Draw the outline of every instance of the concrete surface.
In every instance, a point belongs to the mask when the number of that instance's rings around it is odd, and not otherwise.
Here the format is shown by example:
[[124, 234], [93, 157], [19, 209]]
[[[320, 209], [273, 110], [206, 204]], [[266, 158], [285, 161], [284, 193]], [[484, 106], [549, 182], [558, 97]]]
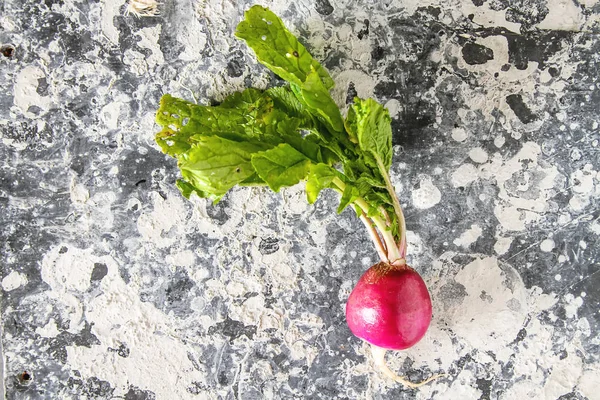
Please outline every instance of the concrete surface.
[[[447, 376], [419, 390], [406, 389], [374, 372], [367, 346], [351, 335], [344, 321], [344, 302], [361, 273], [378, 258], [362, 225], [349, 210], [336, 216], [337, 194], [325, 193], [314, 206], [307, 206], [302, 186], [274, 194], [259, 188], [235, 189], [218, 205], [182, 199], [174, 185], [178, 172], [174, 161], [160, 153], [152, 138], [157, 129], [152, 120], [161, 94], [166, 93], [207, 104], [249, 86], [262, 88], [279, 83], [231, 33], [251, 2], [215, 1], [163, 1], [159, 17], [143, 18], [125, 14], [125, 1], [7, 0], [0, 5], [0, 156], [1, 296], [7, 399], [432, 399], [597, 399], [600, 373], [599, 300], [599, 105], [600, 4], [595, 0], [448, 0], [358, 2], [346, 0], [266, 1], [331, 72], [336, 82], [335, 98], [342, 106], [348, 98], [373, 96], [387, 106], [393, 116], [395, 152], [391, 175], [408, 217], [410, 261], [431, 288], [435, 314], [428, 334], [415, 348], [387, 355], [392, 368], [415, 381], [443, 371]], [[26, 370], [34, 374], [28, 386], [17, 378]]]

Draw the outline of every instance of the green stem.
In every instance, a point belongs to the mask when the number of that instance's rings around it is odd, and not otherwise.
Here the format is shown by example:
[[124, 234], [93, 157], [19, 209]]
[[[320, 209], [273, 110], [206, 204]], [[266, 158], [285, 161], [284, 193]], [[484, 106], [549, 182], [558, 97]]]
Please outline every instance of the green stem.
[[[369, 218], [373, 221], [386, 245], [387, 255], [388, 261], [392, 263], [397, 263], [404, 264], [403, 260], [404, 258], [401, 251], [398, 246], [390, 228], [382, 216], [372, 216]], [[362, 198], [359, 198], [353, 201], [367, 216], [370, 208], [368, 203]], [[346, 186], [342, 180], [336, 177], [332, 182], [343, 194]], [[376, 247], [377, 243], [375, 243]]]

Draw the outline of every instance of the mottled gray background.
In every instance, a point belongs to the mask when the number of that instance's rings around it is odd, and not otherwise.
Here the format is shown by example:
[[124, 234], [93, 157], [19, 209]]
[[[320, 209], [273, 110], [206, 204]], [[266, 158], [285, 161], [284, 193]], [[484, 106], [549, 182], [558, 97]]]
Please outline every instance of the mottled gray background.
[[[125, 13], [125, 1], [6, 0], [0, 4], [0, 155], [1, 259], [4, 380], [8, 399], [148, 399], [177, 398], [252, 399], [273, 398], [598, 399], [600, 283], [598, 260], [599, 212], [600, 3], [590, 0], [327, 1], [266, 2], [331, 72], [337, 84], [335, 95], [340, 104], [356, 95], [374, 96], [392, 111], [395, 152], [392, 174], [411, 230], [410, 260], [433, 290], [434, 319], [428, 336], [410, 352], [388, 354], [392, 367], [415, 381], [441, 371], [448, 376], [416, 392], [387, 381], [374, 371], [366, 347], [350, 334], [344, 319], [344, 301], [356, 280], [377, 257], [360, 222], [348, 211], [335, 216], [336, 194], [326, 192], [315, 206], [307, 207], [301, 187], [273, 194], [263, 189], [236, 189], [215, 206], [201, 200], [185, 201], [173, 186], [178, 174], [174, 161], [161, 154], [153, 142], [153, 115], [164, 92], [207, 105], [247, 86], [264, 87], [278, 82], [231, 33], [251, 2], [219, 1], [163, 1], [159, 17], [139, 18]], [[29, 386], [17, 378], [26, 370], [34, 374]]]

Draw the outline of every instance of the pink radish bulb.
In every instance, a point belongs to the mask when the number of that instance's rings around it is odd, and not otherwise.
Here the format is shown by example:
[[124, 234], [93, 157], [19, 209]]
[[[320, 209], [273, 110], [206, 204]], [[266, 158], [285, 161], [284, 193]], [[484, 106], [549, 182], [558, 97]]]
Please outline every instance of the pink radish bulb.
[[424, 281], [416, 271], [407, 265], [397, 266], [384, 263], [380, 263], [373, 266], [363, 274], [347, 300], [346, 317], [348, 325], [353, 334], [376, 346], [387, 349], [402, 350], [413, 346], [423, 337], [429, 327], [432, 316], [432, 307], [430, 295]]
[[412, 388], [416, 388], [442, 376], [438, 375], [433, 376], [420, 383], [413, 383], [397, 375], [389, 369], [385, 361], [385, 354], [387, 349], [402, 350], [413, 346], [424, 336], [430, 324], [432, 316], [432, 308], [431, 299], [427, 288], [421, 276], [413, 269], [405, 264], [397, 265], [381, 262], [368, 269], [359, 280], [348, 299], [346, 309], [346, 317], [348, 325], [353, 334], [371, 344], [371, 350], [376, 367], [387, 377]]

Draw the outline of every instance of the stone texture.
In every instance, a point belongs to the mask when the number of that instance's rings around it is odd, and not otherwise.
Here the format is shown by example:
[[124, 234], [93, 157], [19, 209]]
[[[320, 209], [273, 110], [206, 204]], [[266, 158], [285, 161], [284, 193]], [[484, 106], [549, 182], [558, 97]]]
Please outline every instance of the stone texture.
[[[388, 355], [391, 367], [415, 381], [442, 371], [448, 375], [416, 392], [388, 381], [373, 370], [367, 346], [351, 335], [344, 321], [344, 303], [354, 283], [377, 256], [361, 224], [349, 210], [336, 216], [337, 195], [326, 192], [313, 207], [306, 204], [302, 186], [274, 194], [259, 188], [234, 189], [217, 205], [182, 199], [174, 185], [178, 172], [174, 161], [161, 154], [153, 141], [153, 115], [164, 92], [208, 105], [248, 86], [263, 88], [281, 82], [257, 63], [250, 51], [231, 34], [250, 2], [161, 2], [159, 17], [138, 18], [126, 14], [124, 1], [8, 0], [0, 5], [0, 147], [1, 303], [5, 385], [8, 399], [114, 399], [231, 399], [294, 398], [437, 399], [594, 398], [599, 374], [600, 274], [598, 264], [599, 209], [600, 3], [550, 0], [418, 2], [281, 1], [267, 2], [336, 79], [335, 99], [341, 106], [354, 96], [372, 96], [391, 109], [395, 149], [392, 177], [404, 207], [410, 232], [410, 261], [431, 288], [435, 314], [429, 333], [414, 349]], [[410, 195], [426, 182], [428, 193], [442, 193], [438, 201]], [[24, 370], [32, 374], [31, 384], [21, 379]]]

